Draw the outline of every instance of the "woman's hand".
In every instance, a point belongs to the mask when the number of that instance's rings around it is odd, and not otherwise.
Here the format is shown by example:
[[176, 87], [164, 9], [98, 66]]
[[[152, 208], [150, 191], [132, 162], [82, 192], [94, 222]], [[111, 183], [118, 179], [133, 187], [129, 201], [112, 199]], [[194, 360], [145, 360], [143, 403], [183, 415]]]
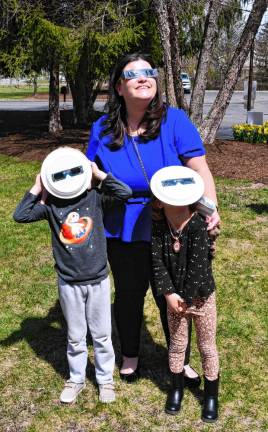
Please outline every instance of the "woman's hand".
[[175, 293], [169, 293], [171, 294], [166, 294], [165, 296], [169, 310], [174, 313], [185, 313], [187, 306], [183, 299], [177, 294]]
[[94, 179], [97, 180], [102, 181], [107, 177], [107, 173], [104, 172], [100, 170], [95, 162], [90, 162], [91, 164], [92, 174]]
[[[184, 161], [186, 166], [194, 170], [199, 174], [200, 174], [204, 182], [205, 189], [204, 190], [204, 195], [208, 198], [212, 200], [217, 206], [217, 200], [214, 180], [212, 175], [207, 164], [205, 156], [200, 156], [198, 157], [193, 157]], [[208, 224], [207, 230], [209, 231], [211, 230], [220, 224], [220, 217], [216, 209], [211, 216], [207, 216], [206, 220]]]
[[217, 210], [215, 210], [213, 214], [211, 216], [207, 216], [206, 219], [207, 224], [208, 222], [207, 230], [210, 231], [214, 229], [220, 225], [220, 217]]
[[[212, 227], [214, 228], [211, 229], [207, 228], [208, 230], [208, 235], [211, 241], [210, 242], [210, 246], [209, 251], [211, 259], [212, 258], [214, 258], [216, 254], [216, 242], [217, 238], [220, 234], [220, 225], [218, 221], [218, 224]], [[209, 225], [209, 222], [206, 217], [206, 220]]]

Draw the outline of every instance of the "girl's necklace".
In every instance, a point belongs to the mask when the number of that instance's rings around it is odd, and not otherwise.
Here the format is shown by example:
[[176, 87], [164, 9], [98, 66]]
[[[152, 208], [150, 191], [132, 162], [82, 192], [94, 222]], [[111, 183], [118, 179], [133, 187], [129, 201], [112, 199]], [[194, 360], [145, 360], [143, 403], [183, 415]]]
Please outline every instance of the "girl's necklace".
[[178, 253], [180, 250], [181, 246], [180, 239], [182, 234], [182, 230], [179, 230], [177, 231], [178, 235], [175, 235], [172, 230], [172, 229], [168, 220], [167, 219], [167, 223], [170, 231], [171, 237], [175, 240], [173, 244], [173, 249], [175, 253]]

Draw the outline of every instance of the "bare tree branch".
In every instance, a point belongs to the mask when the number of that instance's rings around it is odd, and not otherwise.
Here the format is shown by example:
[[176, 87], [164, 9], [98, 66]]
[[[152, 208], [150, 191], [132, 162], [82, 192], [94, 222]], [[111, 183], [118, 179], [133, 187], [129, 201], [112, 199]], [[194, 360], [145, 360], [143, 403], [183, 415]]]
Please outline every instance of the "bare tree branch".
[[185, 97], [181, 79], [180, 77], [182, 64], [179, 43], [178, 44], [179, 37], [178, 24], [177, 13], [178, 13], [176, 5], [175, 0], [166, 0], [168, 16], [169, 26], [170, 31], [169, 34], [170, 48], [172, 54], [171, 61], [173, 76], [173, 81], [174, 89], [177, 105], [178, 107], [182, 108], [186, 111], [188, 111], [188, 105]]
[[165, 86], [166, 100], [169, 105], [176, 106], [176, 101], [174, 89], [173, 77], [173, 73], [171, 59], [170, 33], [170, 29], [169, 27], [167, 6], [165, 0], [153, 0], [153, 7], [155, 11], [158, 23], [158, 26], [160, 34], [160, 38], [163, 50], [164, 62]]
[[203, 122], [200, 129], [201, 135], [205, 143], [213, 143], [217, 131], [223, 118], [225, 112], [229, 104], [239, 76], [257, 32], [262, 20], [264, 14], [268, 6], [268, 0], [255, 0], [251, 11], [237, 47], [235, 51], [229, 66], [222, 86], [218, 93], [216, 98], [206, 118]]
[[206, 17], [202, 45], [199, 55], [197, 68], [193, 87], [190, 105], [190, 115], [193, 122], [198, 126], [201, 124], [202, 120], [204, 99], [207, 82], [208, 72], [211, 56], [211, 55], [218, 32], [218, 18], [222, 9], [222, 5], [216, 0], [210, 0], [209, 9]]

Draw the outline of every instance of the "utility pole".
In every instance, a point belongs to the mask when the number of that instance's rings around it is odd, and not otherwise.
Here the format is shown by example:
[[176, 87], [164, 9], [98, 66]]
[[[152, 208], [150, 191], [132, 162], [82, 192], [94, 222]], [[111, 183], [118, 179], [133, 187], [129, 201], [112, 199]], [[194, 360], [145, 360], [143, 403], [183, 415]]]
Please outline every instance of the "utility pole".
[[249, 111], [251, 110], [252, 100], [252, 91], [253, 73], [253, 66], [254, 48], [254, 40], [253, 40], [250, 51], [250, 60], [249, 69], [248, 86], [247, 105], [247, 111]]

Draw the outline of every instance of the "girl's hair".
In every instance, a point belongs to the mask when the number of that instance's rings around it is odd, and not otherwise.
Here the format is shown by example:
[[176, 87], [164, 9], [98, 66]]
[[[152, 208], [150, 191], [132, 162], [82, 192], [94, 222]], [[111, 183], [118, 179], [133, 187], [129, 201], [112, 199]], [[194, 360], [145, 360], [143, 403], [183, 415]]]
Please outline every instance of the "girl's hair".
[[160, 200], [153, 195], [152, 194], [151, 202], [152, 216], [152, 220], [157, 221], [164, 220], [165, 218], [164, 211], [162, 207], [161, 209], [159, 205], [160, 201]]
[[[119, 80], [120, 80], [122, 71], [128, 63], [140, 60], [144, 60], [150, 64], [152, 68], [156, 67], [153, 61], [148, 54], [136, 53], [132, 53], [124, 56], [119, 60], [112, 73], [110, 78], [109, 89], [109, 95], [107, 104], [108, 112], [108, 116], [104, 119], [103, 124], [104, 127], [101, 136], [112, 135], [112, 140], [110, 147], [116, 150], [123, 145], [123, 140], [127, 123], [127, 113], [124, 98], [120, 96], [116, 88]], [[166, 108], [163, 103], [161, 91], [158, 77], [156, 77], [157, 91], [155, 96], [148, 106], [143, 118], [140, 123], [145, 126], [145, 131], [140, 135], [143, 140], [147, 141], [156, 137], [159, 135], [161, 122], [166, 112]]]
[[[160, 208], [159, 203], [161, 203], [161, 201], [153, 195], [152, 196], [151, 201], [152, 215], [152, 219], [155, 221], [159, 221], [165, 219], [165, 215], [164, 210], [163, 208]], [[198, 201], [188, 205], [190, 212], [191, 212], [193, 213], [197, 211], [197, 205]]]

